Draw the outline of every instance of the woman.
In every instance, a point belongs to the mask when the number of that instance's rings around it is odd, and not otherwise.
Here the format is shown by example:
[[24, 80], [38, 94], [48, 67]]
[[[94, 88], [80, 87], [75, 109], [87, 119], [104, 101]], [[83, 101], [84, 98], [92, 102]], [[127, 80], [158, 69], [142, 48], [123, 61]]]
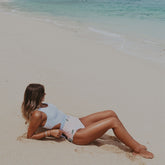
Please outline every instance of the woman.
[[[78, 145], [84, 145], [88, 144], [92, 142], [103, 135], [106, 131], [112, 128], [114, 133], [118, 138], [122, 142], [133, 150], [133, 152], [142, 156], [146, 158], [153, 158], [153, 154], [147, 150], [145, 146], [140, 144], [132, 138], [123, 125], [114, 111], [110, 110], [95, 113], [81, 118], [77, 118], [72, 116], [67, 115], [60, 111], [52, 104], [47, 104], [43, 103], [45, 96], [45, 90], [43, 85], [39, 84], [29, 84], [26, 89], [24, 95], [24, 100], [22, 104], [22, 109], [23, 117], [29, 122], [29, 126], [27, 136], [27, 138], [37, 139], [41, 139], [50, 136], [57, 137], [55, 138], [65, 137], [71, 142]], [[43, 127], [47, 129], [45, 132], [35, 133], [39, 127]]]

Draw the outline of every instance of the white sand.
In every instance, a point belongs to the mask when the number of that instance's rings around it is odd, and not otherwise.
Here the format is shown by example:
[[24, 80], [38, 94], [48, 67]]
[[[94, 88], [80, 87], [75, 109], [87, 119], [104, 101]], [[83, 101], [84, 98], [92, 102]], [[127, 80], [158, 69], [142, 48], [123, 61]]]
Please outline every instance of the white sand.
[[[157, 64], [123, 54], [113, 49], [109, 46], [100, 44], [88, 39], [78, 36], [76, 32], [72, 32], [65, 29], [61, 29], [52, 24], [47, 23], [16, 15], [12, 15], [0, 13], [0, 89], [1, 95], [0, 128], [1, 132], [0, 139], [0, 165], [14, 164], [21, 165], [38, 164], [43, 165], [48, 164], [77, 165], [92, 164], [98, 165], [102, 164], [107, 165], [111, 164], [116, 165], [160, 165], [164, 164], [164, 158], [165, 150], [164, 145], [165, 133], [164, 129], [165, 123], [165, 100], [165, 78], [164, 73], [165, 69]], [[50, 140], [46, 141], [36, 140], [29, 140], [21, 137], [26, 131], [20, 108], [22, 101], [25, 88], [31, 82], [44, 84], [46, 89], [46, 101], [54, 104], [62, 111], [79, 117], [91, 113], [107, 109], [114, 109], [132, 136], [140, 142], [148, 147], [155, 155], [154, 160], [147, 160], [138, 156], [134, 157], [131, 153], [126, 152], [126, 148], [121, 145], [113, 136], [112, 131], [108, 131], [106, 135], [91, 145], [85, 146], [78, 146], [65, 141], [58, 141]]]

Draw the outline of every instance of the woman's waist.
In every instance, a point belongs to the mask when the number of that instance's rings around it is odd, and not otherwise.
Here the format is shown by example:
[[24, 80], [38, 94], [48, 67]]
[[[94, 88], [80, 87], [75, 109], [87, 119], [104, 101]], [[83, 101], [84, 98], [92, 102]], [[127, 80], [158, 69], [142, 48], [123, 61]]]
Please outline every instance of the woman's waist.
[[61, 128], [63, 125], [65, 121], [65, 120], [67, 117], [65, 114], [63, 117], [59, 118], [54, 118], [50, 117], [52, 118], [47, 118], [47, 120], [44, 126], [44, 128], [51, 129], [61, 129]]

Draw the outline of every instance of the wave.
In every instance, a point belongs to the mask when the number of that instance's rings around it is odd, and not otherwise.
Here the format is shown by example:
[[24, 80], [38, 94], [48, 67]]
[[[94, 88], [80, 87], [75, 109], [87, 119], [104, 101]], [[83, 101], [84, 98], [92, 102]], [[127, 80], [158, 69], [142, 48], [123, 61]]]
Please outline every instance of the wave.
[[101, 30], [96, 29], [92, 27], [87, 28], [91, 31], [102, 34], [103, 35], [117, 38], [121, 38], [121, 35], [114, 33], [112, 33]]

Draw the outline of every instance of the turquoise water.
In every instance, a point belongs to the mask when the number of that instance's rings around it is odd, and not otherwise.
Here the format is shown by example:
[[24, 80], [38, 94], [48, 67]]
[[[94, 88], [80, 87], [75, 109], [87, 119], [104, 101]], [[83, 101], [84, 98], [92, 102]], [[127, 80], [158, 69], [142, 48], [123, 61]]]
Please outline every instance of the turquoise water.
[[72, 17], [85, 20], [92, 19], [106, 19], [106, 21], [110, 21], [109, 18], [112, 17], [126, 17], [140, 19], [152, 20], [159, 21], [165, 21], [165, 1], [163, 0], [14, 0], [13, 5], [18, 6], [16, 7], [24, 9], [23, 8], [28, 11], [42, 12], [51, 14], [57, 16], [61, 16]]
[[10, 2], [3, 3], [3, 5], [9, 8], [9, 6], [12, 10], [26, 12], [33, 14], [38, 14], [44, 16], [48, 19], [54, 20], [60, 24], [61, 22], [65, 22], [65, 26], [71, 25], [75, 28], [81, 29], [81, 27], [86, 28], [86, 30], [97, 35], [100, 41], [113, 46], [123, 51], [132, 55], [140, 56], [144, 58], [149, 59], [156, 60], [160, 62], [165, 62], [165, 0], [14, 0]]

